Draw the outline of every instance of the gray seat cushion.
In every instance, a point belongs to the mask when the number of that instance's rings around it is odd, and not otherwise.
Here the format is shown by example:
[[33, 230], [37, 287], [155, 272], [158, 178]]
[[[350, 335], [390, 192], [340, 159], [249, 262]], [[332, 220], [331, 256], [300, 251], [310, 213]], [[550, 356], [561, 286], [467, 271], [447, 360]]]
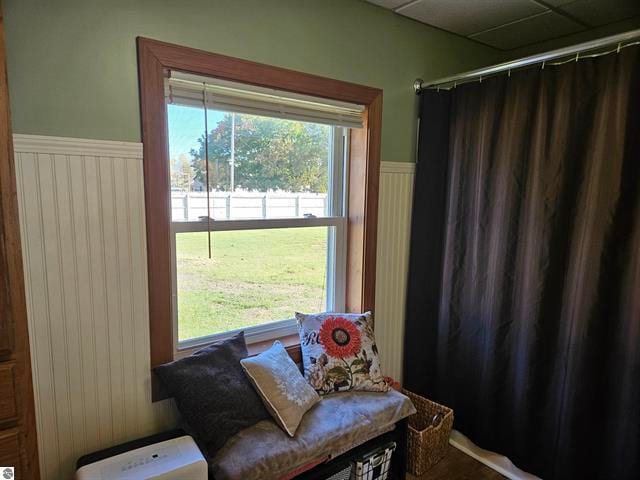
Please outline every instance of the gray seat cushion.
[[392, 390], [385, 393], [363, 392], [350, 392], [327, 395], [304, 416], [295, 436], [291, 438], [271, 420], [263, 421], [243, 430], [231, 438], [225, 445], [210, 461], [210, 473], [217, 480], [255, 480], [278, 479], [293, 471], [320, 459], [333, 458], [373, 438], [393, 429], [395, 423], [416, 412], [410, 400], [399, 392]]

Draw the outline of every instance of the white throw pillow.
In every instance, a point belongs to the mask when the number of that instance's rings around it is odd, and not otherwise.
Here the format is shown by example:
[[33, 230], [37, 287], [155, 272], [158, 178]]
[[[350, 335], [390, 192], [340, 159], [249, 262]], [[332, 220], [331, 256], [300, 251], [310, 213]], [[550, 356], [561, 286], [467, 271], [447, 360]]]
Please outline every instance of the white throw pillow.
[[242, 359], [240, 363], [244, 369], [246, 374], [262, 399], [265, 405], [279, 426], [292, 437], [295, 433], [304, 414], [321, 399], [314, 389], [308, 384], [283, 346], [279, 341], [275, 341], [271, 348], [255, 356]]

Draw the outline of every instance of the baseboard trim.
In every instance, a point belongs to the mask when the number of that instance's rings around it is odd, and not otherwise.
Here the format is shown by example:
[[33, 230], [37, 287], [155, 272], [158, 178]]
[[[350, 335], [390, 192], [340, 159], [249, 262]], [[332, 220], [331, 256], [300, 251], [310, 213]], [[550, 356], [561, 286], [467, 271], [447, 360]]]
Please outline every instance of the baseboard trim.
[[483, 449], [477, 446], [461, 433], [453, 429], [449, 442], [452, 446], [475, 459], [490, 468], [503, 475], [511, 480], [542, 480], [536, 476], [523, 471], [518, 468], [506, 457]]

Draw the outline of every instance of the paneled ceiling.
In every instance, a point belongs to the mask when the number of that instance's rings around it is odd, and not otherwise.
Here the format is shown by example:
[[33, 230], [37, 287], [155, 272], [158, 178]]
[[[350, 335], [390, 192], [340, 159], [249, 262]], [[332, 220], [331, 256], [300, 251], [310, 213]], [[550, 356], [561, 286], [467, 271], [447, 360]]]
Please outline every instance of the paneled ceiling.
[[365, 0], [369, 2], [394, 11], [399, 14], [502, 50], [508, 50], [582, 31], [640, 15], [640, 0]]

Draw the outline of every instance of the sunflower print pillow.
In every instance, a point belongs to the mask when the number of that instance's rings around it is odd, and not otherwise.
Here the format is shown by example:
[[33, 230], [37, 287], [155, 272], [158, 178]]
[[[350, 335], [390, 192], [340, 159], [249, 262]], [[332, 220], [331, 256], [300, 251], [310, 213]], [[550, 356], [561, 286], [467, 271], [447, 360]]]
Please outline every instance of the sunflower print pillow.
[[373, 320], [371, 312], [361, 314], [328, 313], [314, 314], [296, 313], [301, 343], [301, 347], [305, 378], [320, 395], [336, 392], [353, 390], [383, 392], [389, 391], [389, 386], [382, 374], [373, 328]]

